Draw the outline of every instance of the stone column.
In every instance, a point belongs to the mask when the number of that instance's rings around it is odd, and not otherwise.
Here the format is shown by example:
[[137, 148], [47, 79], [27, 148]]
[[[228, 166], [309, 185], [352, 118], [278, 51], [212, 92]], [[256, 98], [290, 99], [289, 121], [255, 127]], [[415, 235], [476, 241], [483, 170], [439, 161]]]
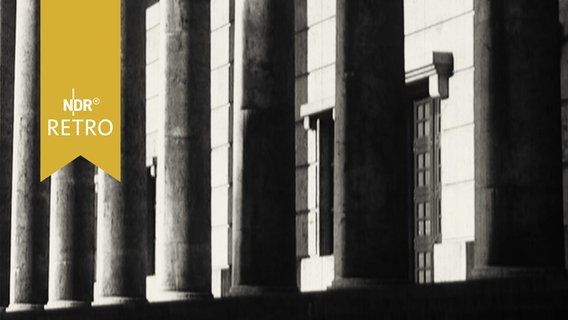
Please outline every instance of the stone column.
[[334, 191], [334, 236], [335, 278], [332, 287], [351, 287], [396, 282], [405, 282], [409, 280], [410, 235], [409, 231], [410, 203], [408, 180], [409, 170], [407, 124], [408, 107], [404, 96], [404, 61], [403, 0], [376, 1], [372, 0], [337, 0], [337, 80], [335, 118]]
[[40, 98], [39, 55], [40, 0], [20, 0], [17, 7], [15, 60], [14, 131], [12, 202], [10, 304], [8, 310], [41, 309], [47, 301], [49, 204], [49, 178], [40, 183], [40, 109], [39, 102]]
[[0, 312], [8, 306], [9, 300], [10, 247], [11, 198], [12, 168], [13, 116], [14, 90], [14, 52], [15, 36], [16, 0], [2, 0], [0, 3], [0, 151], [0, 161], [3, 165], [0, 168]]
[[506, 277], [539, 273], [552, 269], [562, 269], [564, 264], [563, 251], [562, 183], [560, 124], [558, 0], [533, 1], [527, 0], [507, 0], [503, 1], [475, 0], [474, 56], [475, 74], [474, 78], [475, 156], [475, 220], [474, 277]]
[[283, 0], [244, 0], [235, 2], [235, 67], [234, 86], [235, 90], [233, 179], [234, 183], [233, 216], [233, 247], [232, 294], [246, 294], [270, 291], [296, 290], [295, 228], [294, 99], [294, 59], [293, 34], [294, 12], [293, 1]]
[[94, 166], [84, 158], [79, 157], [52, 175], [51, 182], [50, 214], [51, 218], [50, 226], [49, 279], [49, 299], [47, 307], [53, 308], [89, 305], [93, 299], [94, 263], [94, 222], [95, 218], [94, 205]]
[[157, 273], [162, 299], [183, 299], [203, 297], [211, 297], [211, 209], [210, 84], [210, 0], [165, 0], [161, 2], [163, 32], [162, 53], [164, 75], [162, 85], [165, 112], [160, 134], [162, 149], [158, 160], [159, 169], [157, 177], [163, 197], [161, 232], [157, 233], [158, 250]]
[[146, 198], [145, 137], [145, 2], [137, 0], [121, 0], [121, 176], [121, 183], [99, 169], [97, 210], [97, 284], [100, 290], [100, 297], [96, 297], [95, 304], [140, 302], [145, 301], [146, 279], [146, 221], [147, 211]]

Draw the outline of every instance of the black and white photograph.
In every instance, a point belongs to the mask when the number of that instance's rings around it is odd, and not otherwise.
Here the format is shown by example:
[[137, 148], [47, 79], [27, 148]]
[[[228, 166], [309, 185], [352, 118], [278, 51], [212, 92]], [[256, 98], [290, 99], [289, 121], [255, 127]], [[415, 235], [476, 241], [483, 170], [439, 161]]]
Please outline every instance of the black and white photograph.
[[[80, 27], [66, 20], [71, 14], [96, 15], [100, 23], [116, 26], [116, 66], [118, 121], [97, 131], [102, 139], [113, 130], [119, 136], [117, 152], [118, 176], [83, 153], [43, 180], [43, 162], [49, 155], [40, 145], [45, 131], [43, 98], [54, 85], [44, 78], [47, 23], [43, 17], [54, 0], [0, 0], [0, 320], [197, 319], [307, 319], [568, 319], [568, 0], [99, 0], [101, 5], [115, 4], [117, 15], [61, 9], [60, 21], [70, 30]], [[107, 101], [90, 95], [86, 109]], [[105, 44], [93, 40], [93, 50], [105, 51]], [[93, 91], [68, 87], [68, 95]], [[111, 155], [111, 144], [94, 153]], [[108, 67], [95, 59], [84, 65]], [[60, 50], [73, 50], [73, 38]], [[95, 6], [98, 0], [80, 0]]]

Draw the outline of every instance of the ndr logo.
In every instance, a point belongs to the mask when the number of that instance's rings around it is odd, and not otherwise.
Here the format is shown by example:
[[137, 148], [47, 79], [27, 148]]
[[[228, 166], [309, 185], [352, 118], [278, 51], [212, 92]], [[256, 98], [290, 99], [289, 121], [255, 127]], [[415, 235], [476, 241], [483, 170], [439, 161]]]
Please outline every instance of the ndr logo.
[[63, 109], [64, 111], [68, 111], [72, 112], [73, 117], [75, 114], [75, 112], [88, 111], [92, 112], [91, 106], [100, 104], [100, 98], [88, 99], [75, 99], [75, 91], [72, 87], [72, 95], [71, 99], [64, 99], [63, 104], [64, 104]]
[[[84, 119], [80, 118], [78, 119], [75, 118], [71, 119], [47, 119], [47, 130], [48, 136], [109, 136], [113, 131], [113, 124], [111, 120], [107, 119], [98, 120], [86, 118]], [[75, 91], [72, 87], [72, 92], [71, 99], [63, 99], [63, 112], [71, 112], [74, 118], [76, 112], [82, 112], [86, 111], [93, 112], [92, 107], [100, 104], [100, 98], [88, 99], [79, 99], [75, 98]]]

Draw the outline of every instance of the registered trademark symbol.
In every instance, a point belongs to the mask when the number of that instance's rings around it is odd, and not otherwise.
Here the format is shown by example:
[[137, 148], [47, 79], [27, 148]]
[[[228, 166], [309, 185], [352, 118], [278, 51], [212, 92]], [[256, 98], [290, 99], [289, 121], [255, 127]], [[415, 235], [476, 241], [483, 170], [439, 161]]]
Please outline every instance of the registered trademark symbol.
[[94, 98], [93, 101], [94, 106], [95, 105], [99, 105], [100, 103], [100, 99], [98, 98]]

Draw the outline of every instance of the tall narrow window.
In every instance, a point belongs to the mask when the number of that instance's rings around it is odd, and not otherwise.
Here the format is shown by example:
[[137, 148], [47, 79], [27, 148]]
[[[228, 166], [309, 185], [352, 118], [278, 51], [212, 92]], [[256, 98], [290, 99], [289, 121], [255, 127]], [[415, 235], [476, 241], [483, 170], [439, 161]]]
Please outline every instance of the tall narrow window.
[[413, 106], [413, 167], [414, 195], [413, 200], [415, 268], [415, 282], [420, 283], [428, 283], [433, 282], [434, 267], [433, 248], [434, 243], [439, 242], [441, 229], [440, 220], [441, 203], [440, 198], [441, 175], [440, 128], [440, 101], [437, 97], [414, 101]]
[[309, 164], [308, 191], [310, 211], [309, 215], [310, 227], [308, 233], [309, 244], [308, 252], [310, 256], [324, 256], [333, 254], [333, 174], [334, 126], [334, 122], [331, 110], [325, 110], [306, 118], [306, 129], [308, 130], [310, 155], [308, 157]]
[[147, 239], [147, 275], [155, 275], [155, 245], [156, 231], [155, 233], [156, 225], [156, 177], [157, 157], [152, 157], [152, 164], [147, 169]]
[[319, 231], [320, 237], [319, 250], [320, 256], [333, 254], [333, 155], [334, 145], [334, 122], [332, 116], [332, 111], [323, 112], [317, 120], [318, 150], [318, 162], [319, 166], [318, 179], [318, 184], [319, 188], [318, 193], [319, 225]]

